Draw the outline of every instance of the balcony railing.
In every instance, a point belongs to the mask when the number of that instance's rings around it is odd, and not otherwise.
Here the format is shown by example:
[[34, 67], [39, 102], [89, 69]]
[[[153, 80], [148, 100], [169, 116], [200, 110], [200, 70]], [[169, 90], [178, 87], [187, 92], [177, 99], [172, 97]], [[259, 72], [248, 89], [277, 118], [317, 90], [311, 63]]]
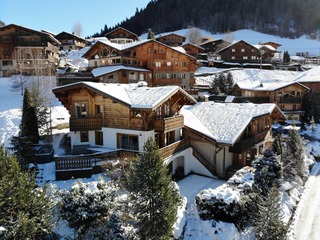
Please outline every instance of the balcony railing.
[[181, 115], [177, 115], [177, 116], [161, 119], [154, 120], [154, 130], [157, 132], [164, 132], [171, 131], [176, 129], [181, 128], [184, 126], [184, 117]]
[[230, 152], [241, 153], [246, 150], [248, 150], [255, 146], [255, 137], [250, 137], [250, 138], [243, 140], [241, 140], [235, 144], [231, 147], [229, 149]]
[[164, 159], [172, 155], [188, 148], [191, 146], [190, 138], [188, 137], [189, 138], [185, 138], [179, 141], [162, 148], [158, 150], [160, 155]]
[[246, 102], [259, 103], [270, 103], [270, 101], [269, 97], [248, 97], [237, 96], [236, 95], [234, 103], [235, 102], [240, 103]]
[[295, 104], [300, 103], [302, 102], [302, 98], [298, 97], [281, 97], [280, 99], [280, 103], [285, 103], [283, 104], [287, 103], [291, 103]]
[[101, 117], [84, 117], [82, 118], [70, 118], [70, 122], [69, 127], [70, 125], [70, 131], [78, 131], [85, 130], [83, 131], [94, 130], [99, 130], [102, 128], [103, 124], [103, 118]]

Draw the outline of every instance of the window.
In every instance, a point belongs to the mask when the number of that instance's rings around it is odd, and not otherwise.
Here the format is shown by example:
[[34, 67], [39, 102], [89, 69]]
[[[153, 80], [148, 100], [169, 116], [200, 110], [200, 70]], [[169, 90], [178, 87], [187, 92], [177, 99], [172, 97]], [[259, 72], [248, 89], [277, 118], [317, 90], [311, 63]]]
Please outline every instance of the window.
[[156, 67], [161, 67], [161, 62], [156, 62]]
[[118, 134], [118, 148], [130, 150], [134, 150], [138, 151], [139, 149], [139, 143], [138, 136], [136, 135]]
[[80, 103], [75, 103], [75, 111], [76, 117], [86, 117], [87, 115], [86, 103], [84, 102]]
[[167, 66], [171, 66], [171, 62], [167, 62]]
[[187, 63], [186, 62], [182, 62], [181, 65], [182, 67], [186, 67], [187, 65]]
[[136, 74], [133, 72], [132, 71], [129, 75], [129, 80], [136, 80]]
[[234, 60], [235, 58], [235, 56], [233, 56], [230, 58]]
[[171, 104], [167, 103], [165, 105], [165, 116], [168, 117], [170, 116], [170, 105]]
[[101, 131], [96, 131], [95, 134], [95, 144], [98, 145], [103, 145], [103, 132]]
[[13, 65], [13, 62], [10, 60], [3, 60], [2, 63], [3, 66], [9, 66]]
[[156, 111], [157, 113], [157, 118], [160, 119], [162, 118], [162, 110], [161, 106], [159, 106]]
[[108, 79], [114, 79], [114, 76], [112, 75], [108, 75]]
[[245, 52], [245, 49], [241, 49], [241, 52]]
[[251, 58], [252, 60], [256, 60], [256, 56], [251, 56]]
[[249, 58], [247, 56], [243, 56], [243, 59], [246, 60]]
[[142, 73], [140, 73], [139, 78], [140, 81], [144, 81], [144, 74]]
[[231, 52], [235, 52], [235, 49], [231, 49]]
[[102, 113], [103, 109], [103, 106], [101, 105], [95, 105], [96, 113], [97, 115], [98, 113], [98, 115]]
[[80, 141], [83, 142], [88, 142], [89, 141], [88, 132], [89, 131], [80, 131]]

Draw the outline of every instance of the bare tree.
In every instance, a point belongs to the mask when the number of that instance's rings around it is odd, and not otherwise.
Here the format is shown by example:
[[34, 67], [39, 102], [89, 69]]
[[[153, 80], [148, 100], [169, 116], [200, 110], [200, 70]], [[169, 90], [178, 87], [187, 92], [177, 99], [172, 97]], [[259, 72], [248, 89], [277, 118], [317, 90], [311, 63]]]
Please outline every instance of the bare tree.
[[199, 44], [201, 39], [201, 33], [199, 29], [195, 27], [190, 27], [188, 31], [186, 36], [188, 41], [191, 43], [195, 44]]
[[231, 32], [227, 32], [224, 36], [224, 40], [227, 42], [231, 43], [231, 44], [235, 42], [236, 40], [236, 38], [235, 34]]
[[72, 31], [72, 33], [80, 37], [84, 32], [83, 29], [82, 24], [80, 22], [76, 22], [73, 26]]

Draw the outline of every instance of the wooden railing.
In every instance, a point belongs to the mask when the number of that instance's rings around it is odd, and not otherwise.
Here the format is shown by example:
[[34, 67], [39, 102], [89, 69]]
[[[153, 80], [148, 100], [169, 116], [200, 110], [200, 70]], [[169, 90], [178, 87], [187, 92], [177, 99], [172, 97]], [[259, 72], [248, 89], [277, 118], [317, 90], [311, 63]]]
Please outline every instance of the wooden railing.
[[255, 135], [255, 143], [258, 143], [264, 140], [267, 135], [270, 131], [270, 129], [268, 129]]
[[229, 148], [229, 150], [230, 152], [241, 153], [246, 150], [248, 150], [255, 146], [255, 137], [251, 137], [244, 140], [241, 140], [233, 145], [233, 146]]
[[60, 157], [55, 160], [55, 165], [56, 171], [64, 171], [77, 170], [81, 170], [92, 169], [93, 167], [96, 163], [96, 159], [91, 156], [70, 156], [68, 157]]
[[175, 129], [182, 128], [184, 125], [184, 118], [182, 115], [178, 115], [176, 116], [162, 119], [158, 119], [154, 120], [154, 129], [156, 132], [160, 132], [171, 131]]
[[70, 118], [70, 122], [69, 127], [70, 125], [70, 131], [79, 131], [81, 130], [85, 131], [90, 130], [99, 130], [102, 128], [103, 124], [103, 118], [101, 117], [84, 117], [82, 118]]
[[181, 79], [179, 78], [157, 78], [153, 80], [153, 83], [156, 85], [180, 85], [181, 81]]
[[302, 102], [302, 98], [298, 97], [281, 97], [280, 99], [280, 103], [285, 103], [283, 104], [287, 103], [291, 103], [295, 104], [300, 103]]
[[189, 138], [185, 138], [179, 141], [162, 148], [158, 150], [160, 155], [164, 159], [174, 154], [184, 150], [190, 147], [191, 145], [190, 138], [188, 137]]
[[258, 103], [270, 103], [270, 98], [268, 97], [246, 97], [236, 96], [234, 102], [239, 103], [247, 102]]
[[193, 149], [193, 154], [196, 159], [198, 159], [199, 162], [210, 171], [211, 174], [215, 175], [216, 173], [215, 167], [209, 162], [207, 160], [201, 153], [194, 148]]

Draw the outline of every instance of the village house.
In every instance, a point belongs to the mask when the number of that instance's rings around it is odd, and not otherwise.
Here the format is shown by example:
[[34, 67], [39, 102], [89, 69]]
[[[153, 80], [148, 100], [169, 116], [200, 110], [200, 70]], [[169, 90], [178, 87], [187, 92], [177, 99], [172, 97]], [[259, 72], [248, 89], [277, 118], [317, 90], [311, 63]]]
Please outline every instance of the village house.
[[[102, 82], [117, 82], [128, 83], [142, 81], [146, 81], [149, 86], [163, 86], [172, 85], [179, 86], [187, 90], [192, 89], [195, 81], [194, 74], [197, 66], [197, 62], [196, 58], [178, 49], [170, 47], [153, 39], [147, 39], [125, 44], [116, 44], [109, 41], [98, 41], [82, 56], [88, 60], [88, 71], [92, 71]], [[115, 66], [119, 66], [117, 71], [112, 71], [109, 69], [115, 69]]]
[[71, 50], [79, 50], [83, 48], [88, 46], [88, 42], [87, 40], [82, 38], [79, 36], [66, 32], [63, 31], [55, 36], [56, 39], [60, 41], [61, 45], [60, 46], [60, 50], [68, 51]]
[[[271, 133], [271, 126], [274, 121], [286, 118], [275, 104], [239, 104], [199, 103], [181, 88], [177, 86], [147, 87], [143, 84], [112, 84], [88, 82], [80, 82], [55, 88], [53, 92], [68, 110], [70, 114], [70, 131], [71, 147], [74, 153], [83, 153], [78, 151], [81, 146], [87, 151], [98, 152], [113, 152], [124, 151], [136, 153], [141, 152], [146, 141], [150, 137], [155, 140], [159, 147], [159, 152], [168, 168], [173, 175], [183, 176], [193, 172], [209, 176], [227, 177], [227, 173], [230, 168], [237, 168], [248, 165], [255, 156], [271, 145], [272, 140]], [[88, 157], [65, 157], [61, 156], [55, 161], [58, 175], [79, 167], [82, 160]]]
[[233, 94], [236, 96], [235, 101], [240, 102], [244, 102], [246, 101], [254, 103], [275, 103], [281, 109], [288, 119], [292, 120], [296, 120], [300, 121], [302, 116], [304, 112], [302, 109], [302, 99], [306, 92], [310, 90], [309, 88], [302, 84], [294, 81], [287, 81], [274, 80], [270, 79], [262, 82], [258, 81], [253, 81], [249, 82], [245, 81], [240, 81], [235, 84], [233, 88]]
[[189, 42], [187, 43], [186, 43], [180, 46], [186, 51], [187, 54], [197, 58], [199, 58], [199, 54], [203, 52], [204, 50], [205, 49], [201, 47], [196, 44], [194, 44]]
[[119, 27], [111, 31], [104, 35], [110, 42], [120, 44], [125, 44], [130, 43], [135, 41], [139, 41], [139, 37], [134, 33], [124, 28], [120, 27]]
[[155, 40], [159, 41], [160, 42], [169, 46], [174, 47], [180, 46], [185, 42], [186, 38], [187, 37], [174, 33], [166, 33], [164, 34], [160, 34], [156, 36], [155, 35]]
[[7, 77], [13, 74], [38, 74], [43, 75], [50, 74], [55, 71], [59, 58], [58, 49], [60, 45], [60, 42], [50, 34], [45, 32], [42, 32], [31, 29], [13, 24], [11, 24], [0, 27], [0, 77]]
[[294, 81], [299, 83], [302, 84], [310, 89], [310, 91], [314, 91], [320, 93], [320, 66], [317, 66], [307, 71], [303, 72], [298, 76], [294, 79]]

